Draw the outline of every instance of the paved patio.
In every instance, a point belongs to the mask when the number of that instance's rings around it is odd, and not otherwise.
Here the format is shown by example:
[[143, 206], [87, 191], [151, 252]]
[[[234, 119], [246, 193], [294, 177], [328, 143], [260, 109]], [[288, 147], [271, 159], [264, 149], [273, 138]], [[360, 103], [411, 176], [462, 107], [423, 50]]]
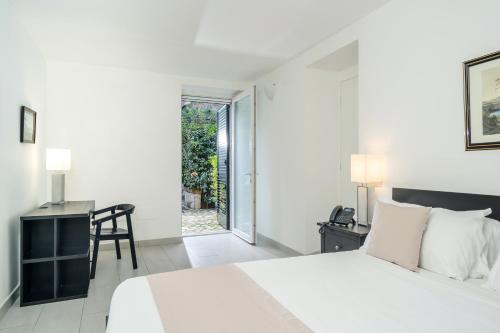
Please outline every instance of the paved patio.
[[227, 230], [218, 223], [217, 216], [217, 211], [214, 209], [187, 209], [183, 208], [182, 213], [182, 235], [202, 234], [213, 233], [219, 233]]

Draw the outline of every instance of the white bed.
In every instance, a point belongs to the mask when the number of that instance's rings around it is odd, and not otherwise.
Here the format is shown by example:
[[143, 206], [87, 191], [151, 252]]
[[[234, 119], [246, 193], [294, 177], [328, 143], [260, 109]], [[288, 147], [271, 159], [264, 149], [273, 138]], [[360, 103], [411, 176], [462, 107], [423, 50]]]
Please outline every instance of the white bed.
[[[260, 286], [314, 332], [455, 332], [500, 332], [500, 293], [482, 288], [482, 280], [457, 281], [423, 270], [416, 273], [357, 251], [352, 251], [236, 264]], [[112, 298], [107, 333], [150, 332], [165, 332], [146, 277], [140, 277], [127, 280], [117, 287]]]

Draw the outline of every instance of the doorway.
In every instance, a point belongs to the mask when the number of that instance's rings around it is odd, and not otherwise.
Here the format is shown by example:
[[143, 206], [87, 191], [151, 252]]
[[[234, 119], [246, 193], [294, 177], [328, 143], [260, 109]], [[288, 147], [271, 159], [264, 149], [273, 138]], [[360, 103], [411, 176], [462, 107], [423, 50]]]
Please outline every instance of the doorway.
[[[255, 217], [255, 183], [255, 86], [248, 89], [234, 93], [230, 99], [199, 97], [183, 94], [181, 113], [182, 135], [182, 235], [187, 236], [226, 232], [230, 231], [240, 238], [251, 244], [255, 243], [256, 222]], [[205, 92], [209, 89], [191, 89], [186, 90]]]
[[187, 236], [208, 234], [224, 232], [229, 232], [230, 227], [229, 220], [229, 122], [230, 101], [226, 100], [202, 98], [189, 96], [183, 96], [181, 109], [182, 143], [182, 235]]
[[338, 205], [350, 207], [357, 207], [357, 187], [351, 180], [351, 155], [358, 153], [359, 143], [358, 138], [359, 134], [358, 129], [359, 125], [358, 112], [359, 97], [358, 88], [358, 66], [359, 50], [357, 40], [312, 63], [309, 68], [320, 71], [321, 75], [314, 76], [315, 80], [320, 80], [322, 89], [316, 98], [322, 100], [325, 106], [331, 104], [332, 128], [332, 150], [328, 162], [336, 166], [332, 171], [333, 176], [331, 180], [333, 193], [331, 206]]

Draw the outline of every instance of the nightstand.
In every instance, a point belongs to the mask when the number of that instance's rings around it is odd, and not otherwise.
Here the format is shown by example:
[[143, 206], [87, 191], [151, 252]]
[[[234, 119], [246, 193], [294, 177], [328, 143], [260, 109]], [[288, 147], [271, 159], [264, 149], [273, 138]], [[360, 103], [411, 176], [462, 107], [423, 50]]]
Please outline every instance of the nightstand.
[[[350, 225], [347, 227], [330, 224], [326, 224], [321, 233], [321, 253], [334, 252], [349, 251], [359, 249], [363, 244], [370, 229], [367, 227], [359, 225]], [[317, 224], [321, 226], [321, 223]]]

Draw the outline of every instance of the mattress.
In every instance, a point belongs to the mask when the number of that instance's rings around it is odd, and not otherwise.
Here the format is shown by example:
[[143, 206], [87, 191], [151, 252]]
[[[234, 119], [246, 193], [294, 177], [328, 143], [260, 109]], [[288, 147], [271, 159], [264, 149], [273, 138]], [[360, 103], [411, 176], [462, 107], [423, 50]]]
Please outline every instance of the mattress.
[[[357, 251], [352, 251], [235, 264], [259, 286], [311, 330], [317, 332], [498, 332], [500, 328], [500, 293], [482, 288], [482, 281], [471, 280], [460, 282], [423, 270], [416, 273]], [[169, 324], [162, 321], [147, 277], [139, 277], [126, 280], [117, 287], [112, 298], [107, 333], [148, 332], [169, 332]], [[217, 309], [221, 320], [225, 320], [224, 309]]]

